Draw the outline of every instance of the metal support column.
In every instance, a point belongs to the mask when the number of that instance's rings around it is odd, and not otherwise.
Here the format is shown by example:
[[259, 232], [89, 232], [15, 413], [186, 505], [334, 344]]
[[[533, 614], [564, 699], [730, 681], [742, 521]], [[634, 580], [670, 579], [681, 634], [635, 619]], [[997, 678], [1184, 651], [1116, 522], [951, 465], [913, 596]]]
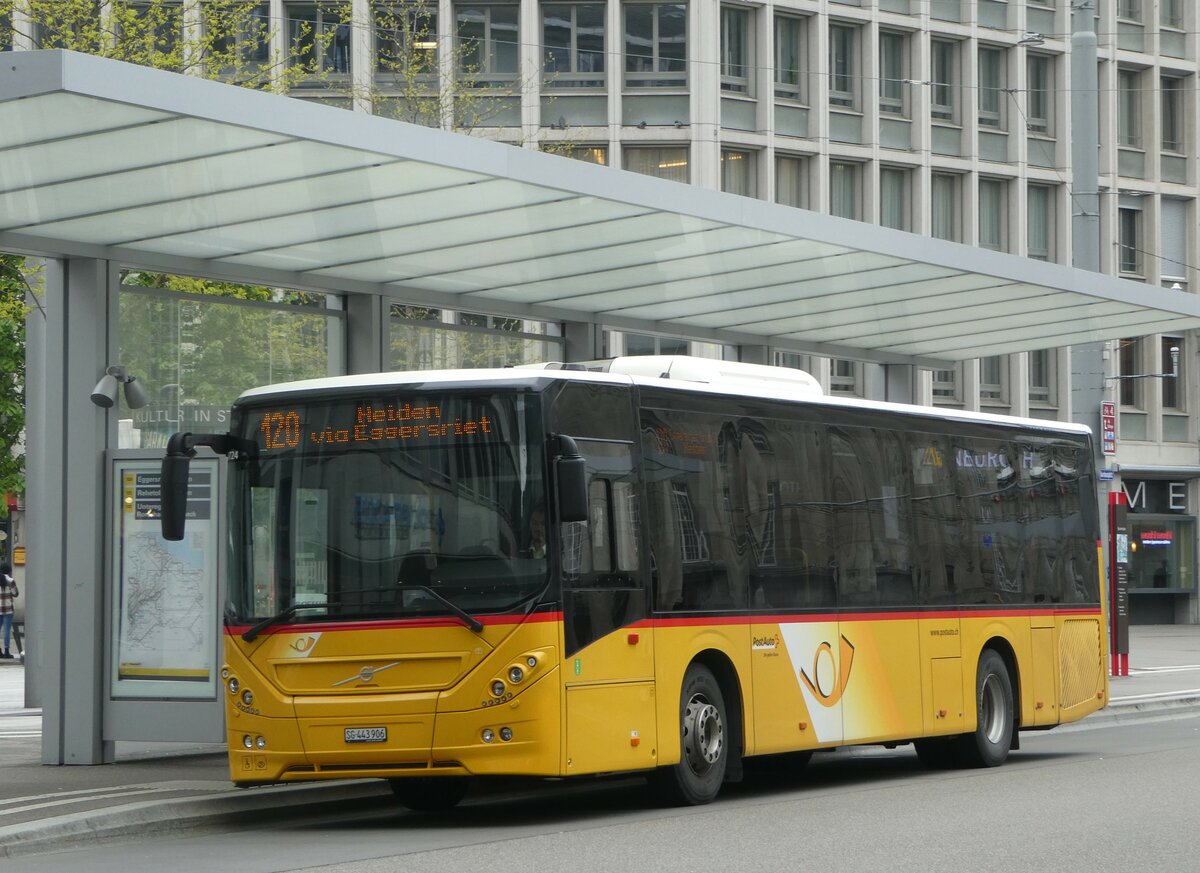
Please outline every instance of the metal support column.
[[30, 541], [28, 572], [31, 659], [43, 708], [42, 761], [47, 764], [99, 764], [113, 761], [114, 745], [103, 740], [102, 712], [105, 694], [105, 454], [111, 429], [105, 411], [89, 401], [93, 386], [108, 364], [107, 333], [112, 290], [107, 260], [74, 259], [47, 262], [44, 277], [45, 327], [29, 334], [30, 383], [37, 387], [29, 393], [28, 494]]

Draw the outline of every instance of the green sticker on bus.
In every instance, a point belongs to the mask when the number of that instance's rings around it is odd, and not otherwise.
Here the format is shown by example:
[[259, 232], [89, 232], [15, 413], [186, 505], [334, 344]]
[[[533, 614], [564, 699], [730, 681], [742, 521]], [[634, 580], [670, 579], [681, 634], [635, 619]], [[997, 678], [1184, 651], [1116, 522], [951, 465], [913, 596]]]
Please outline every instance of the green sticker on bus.
[[574, 661], [574, 671], [576, 676], [580, 676], [582, 671], [581, 659], [577, 658]]

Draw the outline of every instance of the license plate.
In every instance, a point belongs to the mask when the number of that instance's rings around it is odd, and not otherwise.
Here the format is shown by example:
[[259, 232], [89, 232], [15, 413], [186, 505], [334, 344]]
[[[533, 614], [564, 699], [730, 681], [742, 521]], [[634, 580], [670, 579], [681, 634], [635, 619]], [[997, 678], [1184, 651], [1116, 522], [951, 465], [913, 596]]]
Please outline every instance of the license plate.
[[387, 738], [387, 727], [363, 727], [359, 728], [344, 728], [344, 739], [346, 743], [373, 743], [386, 742]]

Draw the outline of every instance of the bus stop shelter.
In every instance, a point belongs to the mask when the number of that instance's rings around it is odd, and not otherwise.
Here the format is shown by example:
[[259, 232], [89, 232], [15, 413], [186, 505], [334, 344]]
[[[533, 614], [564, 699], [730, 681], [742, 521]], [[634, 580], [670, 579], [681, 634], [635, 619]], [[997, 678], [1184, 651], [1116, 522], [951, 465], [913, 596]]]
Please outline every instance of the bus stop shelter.
[[43, 759], [46, 763], [102, 763], [117, 739], [221, 739], [220, 695], [186, 701], [114, 699], [109, 677], [113, 491], [108, 460], [116, 444], [117, 414], [88, 400], [96, 381], [114, 361], [115, 291], [120, 268], [152, 270], [346, 295], [347, 370], [366, 373], [383, 369], [380, 299], [565, 322], [569, 341], [598, 327], [679, 334], [717, 342], [860, 359], [884, 365], [889, 399], [912, 400], [912, 369], [972, 358], [1200, 327], [1200, 301], [1193, 295], [680, 184], [373, 116], [72, 53], [13, 52], [0, 69], [0, 250], [48, 258], [40, 311], [29, 320], [28, 385], [30, 668], [44, 708]]

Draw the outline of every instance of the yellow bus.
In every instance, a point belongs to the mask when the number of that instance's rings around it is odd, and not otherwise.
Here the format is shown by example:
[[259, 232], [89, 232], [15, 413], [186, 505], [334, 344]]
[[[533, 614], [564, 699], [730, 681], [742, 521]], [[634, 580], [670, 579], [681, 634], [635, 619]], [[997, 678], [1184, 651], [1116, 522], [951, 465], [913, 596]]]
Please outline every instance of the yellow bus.
[[229, 434], [175, 434], [163, 465], [164, 536], [182, 537], [188, 460], [202, 444], [229, 456], [230, 542], [223, 678], [231, 780], [239, 784], [373, 777], [389, 780], [400, 802], [417, 809], [449, 809], [463, 797], [471, 780], [496, 776], [577, 777], [644, 772], [667, 801], [709, 803], [749, 758], [860, 744], [912, 744], [929, 766], [995, 766], [1018, 746], [1019, 733], [1077, 720], [1107, 704], [1107, 640], [1100, 589], [1099, 522], [1091, 436], [1084, 426], [823, 396], [807, 374], [778, 368], [656, 357], [562, 366], [364, 375], [293, 383], [248, 391], [235, 403]]

